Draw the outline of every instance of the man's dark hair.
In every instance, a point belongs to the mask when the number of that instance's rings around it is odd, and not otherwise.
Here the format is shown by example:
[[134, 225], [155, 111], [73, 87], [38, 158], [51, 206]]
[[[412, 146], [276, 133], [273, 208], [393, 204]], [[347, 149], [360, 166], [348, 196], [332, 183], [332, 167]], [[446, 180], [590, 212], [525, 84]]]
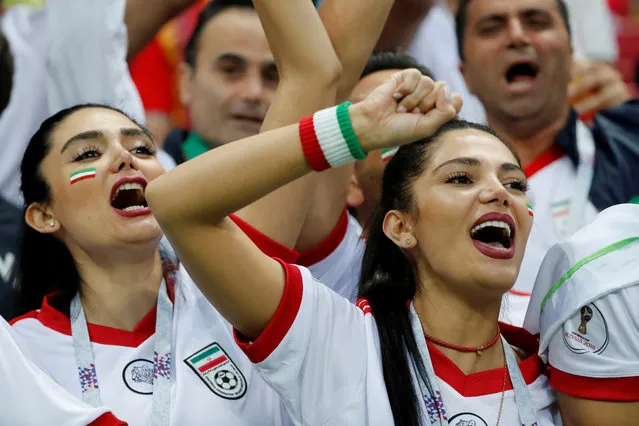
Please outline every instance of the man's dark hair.
[[208, 23], [216, 16], [225, 10], [233, 7], [254, 9], [254, 6], [251, 0], [212, 0], [206, 5], [200, 13], [195, 27], [187, 43], [184, 54], [184, 61], [192, 67], [195, 67], [199, 48], [201, 35]]
[[[472, 0], [459, 0], [459, 6], [455, 17], [457, 44], [459, 55], [462, 61], [464, 58], [463, 45], [465, 34], [467, 19], [468, 8]], [[569, 18], [569, 12], [564, 0], [555, 0], [561, 16], [569, 35], [571, 32], [571, 28]]]
[[0, 32], [0, 115], [9, 102], [12, 88], [13, 76], [14, 71], [13, 58], [8, 41], [2, 32]]
[[434, 79], [434, 77], [430, 69], [416, 61], [416, 59], [404, 52], [395, 50], [390, 50], [386, 51], [379, 51], [375, 52], [370, 56], [366, 65], [361, 75], [360, 79], [365, 77], [370, 74], [380, 71], [397, 69], [400, 70], [412, 68], [416, 68], [424, 75]]

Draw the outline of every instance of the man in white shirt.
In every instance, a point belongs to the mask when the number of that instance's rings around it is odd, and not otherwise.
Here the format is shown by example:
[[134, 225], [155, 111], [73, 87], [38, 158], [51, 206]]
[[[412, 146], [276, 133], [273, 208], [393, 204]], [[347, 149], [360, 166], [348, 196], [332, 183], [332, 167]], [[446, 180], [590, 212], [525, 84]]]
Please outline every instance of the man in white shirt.
[[606, 109], [595, 116], [592, 125], [572, 107], [568, 97], [573, 61], [568, 10], [563, 0], [461, 0], [456, 17], [459, 53], [461, 57], [461, 70], [470, 91], [477, 95], [485, 107], [488, 124], [514, 145], [520, 156], [529, 180], [531, 199], [535, 220], [518, 280], [514, 288], [516, 294], [511, 295], [510, 320], [521, 325], [540, 262], [552, 243], [567, 237], [594, 218], [598, 212], [612, 205], [625, 202], [639, 194], [637, 164], [639, 153], [635, 140], [639, 134], [638, 103], [630, 101], [624, 82], [613, 83], [613, 96], [608, 98], [609, 88], [593, 87], [594, 98], [598, 98]]

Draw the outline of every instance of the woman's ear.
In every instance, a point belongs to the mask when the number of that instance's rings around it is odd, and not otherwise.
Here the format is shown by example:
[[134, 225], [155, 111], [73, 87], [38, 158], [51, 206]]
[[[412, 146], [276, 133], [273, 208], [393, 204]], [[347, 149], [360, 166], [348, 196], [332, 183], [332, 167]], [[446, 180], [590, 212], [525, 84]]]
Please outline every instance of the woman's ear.
[[31, 203], [27, 208], [25, 212], [25, 220], [28, 226], [41, 233], [55, 233], [61, 226], [49, 208], [37, 203]]
[[399, 248], [408, 249], [414, 248], [417, 244], [416, 238], [412, 231], [413, 225], [412, 220], [407, 213], [396, 210], [391, 210], [385, 216], [383, 224], [383, 230], [386, 236], [394, 242]]

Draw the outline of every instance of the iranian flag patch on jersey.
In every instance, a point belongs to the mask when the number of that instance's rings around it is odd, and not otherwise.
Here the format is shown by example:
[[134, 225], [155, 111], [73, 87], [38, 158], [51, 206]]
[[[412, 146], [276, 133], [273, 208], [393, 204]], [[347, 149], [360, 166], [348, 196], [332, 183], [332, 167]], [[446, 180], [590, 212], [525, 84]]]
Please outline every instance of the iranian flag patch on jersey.
[[247, 385], [243, 374], [219, 344], [215, 342], [198, 351], [184, 360], [184, 361], [205, 384], [217, 395], [223, 398], [230, 399], [240, 399], [246, 392]]

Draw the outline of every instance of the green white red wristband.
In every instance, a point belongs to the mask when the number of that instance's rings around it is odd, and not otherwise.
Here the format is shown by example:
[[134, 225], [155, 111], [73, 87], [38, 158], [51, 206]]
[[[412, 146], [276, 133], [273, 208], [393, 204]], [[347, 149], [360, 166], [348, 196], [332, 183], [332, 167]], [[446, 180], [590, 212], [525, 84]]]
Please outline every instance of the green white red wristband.
[[352, 127], [348, 111], [351, 102], [346, 102], [337, 106], [321, 110], [310, 116], [303, 118], [299, 123], [299, 133], [304, 153], [309, 164], [315, 171], [322, 171], [332, 167], [338, 167], [353, 161], [366, 158], [367, 154], [363, 151]]

